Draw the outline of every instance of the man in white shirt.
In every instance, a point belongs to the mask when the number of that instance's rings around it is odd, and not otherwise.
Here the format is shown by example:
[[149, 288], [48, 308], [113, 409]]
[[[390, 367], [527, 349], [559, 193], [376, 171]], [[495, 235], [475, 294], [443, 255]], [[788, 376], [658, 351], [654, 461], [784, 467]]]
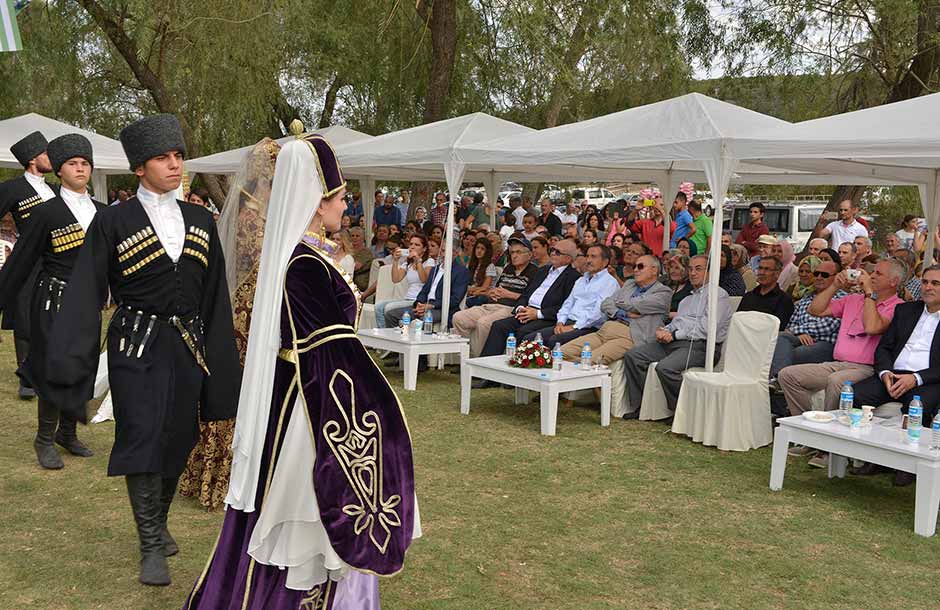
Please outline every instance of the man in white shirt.
[[861, 236], [868, 237], [868, 230], [856, 218], [858, 211], [858, 207], [851, 198], [840, 202], [838, 211], [840, 220], [834, 221], [830, 223], [821, 231], [820, 237], [830, 239], [830, 248], [837, 250], [842, 243], [848, 242], [853, 243], [856, 237]]
[[575, 201], [571, 200], [566, 203], [566, 209], [562, 212], [556, 209], [556, 214], [558, 214], [561, 220], [563, 225], [570, 223], [577, 225], [579, 211]]

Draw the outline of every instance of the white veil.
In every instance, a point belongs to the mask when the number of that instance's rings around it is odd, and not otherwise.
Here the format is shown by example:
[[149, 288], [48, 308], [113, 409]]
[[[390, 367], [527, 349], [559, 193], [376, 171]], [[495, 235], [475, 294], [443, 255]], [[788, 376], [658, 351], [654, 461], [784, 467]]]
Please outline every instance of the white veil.
[[245, 364], [233, 442], [233, 460], [226, 504], [236, 509], [249, 512], [256, 510], [255, 495], [259, 479], [260, 463], [272, 397], [276, 360], [280, 347], [281, 311], [286, 270], [291, 256], [319, 206], [323, 193], [317, 160], [311, 145], [298, 138], [284, 145], [278, 157], [268, 209]]

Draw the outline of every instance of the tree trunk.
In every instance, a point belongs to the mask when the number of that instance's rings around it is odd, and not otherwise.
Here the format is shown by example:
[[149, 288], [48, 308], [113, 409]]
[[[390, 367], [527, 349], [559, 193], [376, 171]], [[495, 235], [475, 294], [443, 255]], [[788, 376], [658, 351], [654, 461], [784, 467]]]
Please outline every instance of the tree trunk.
[[914, 98], [931, 92], [928, 86], [940, 65], [940, 45], [936, 42], [940, 32], [940, 4], [933, 0], [919, 0], [918, 5], [917, 33], [916, 38], [917, 52], [904, 76], [891, 88], [886, 101], [888, 103]]
[[318, 123], [318, 129], [323, 129], [332, 125], [332, 119], [336, 104], [338, 91], [346, 84], [344, 79], [338, 73], [331, 83], [325, 95], [324, 104]]
[[457, 35], [457, 21], [456, 0], [418, 0], [416, 7], [418, 14], [428, 25], [431, 35], [432, 58], [422, 122], [426, 124], [446, 118], [447, 113], [447, 104], [450, 92], [456, 55]]
[[587, 32], [595, 23], [595, 13], [591, 4], [583, 8], [570, 38], [560, 70], [556, 74], [549, 100], [545, 112], [544, 118], [545, 122], [544, 128], [556, 127], [561, 110], [570, 96], [572, 85], [576, 80], [577, 67], [589, 47]]

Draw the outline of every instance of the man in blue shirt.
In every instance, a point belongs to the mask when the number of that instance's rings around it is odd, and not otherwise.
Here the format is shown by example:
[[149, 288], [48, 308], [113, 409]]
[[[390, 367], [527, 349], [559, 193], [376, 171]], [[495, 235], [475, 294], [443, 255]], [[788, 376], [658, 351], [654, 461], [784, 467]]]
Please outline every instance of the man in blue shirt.
[[363, 209], [361, 197], [361, 192], [356, 192], [352, 193], [351, 199], [347, 204], [345, 215], [350, 216], [353, 220], [354, 225], [363, 214]]
[[680, 191], [676, 196], [673, 206], [676, 214], [676, 227], [670, 239], [670, 248], [676, 248], [678, 240], [692, 236], [696, 231], [693, 218], [687, 208], [687, 197], [685, 193]]
[[380, 189], [375, 192], [375, 208], [373, 216], [373, 226], [384, 225], [390, 225], [394, 224], [402, 228], [405, 223], [400, 210], [394, 204], [392, 198], [386, 198]]
[[[610, 250], [604, 245], [594, 245], [588, 249], [586, 262], [587, 270], [575, 283], [570, 294], [561, 306], [556, 318], [556, 325], [543, 335], [544, 344], [551, 347], [557, 342], [563, 344], [596, 331], [608, 317], [601, 310], [601, 303], [616, 292], [620, 286], [618, 282], [607, 270], [610, 263]], [[522, 338], [531, 341], [535, 336], [534, 332]]]

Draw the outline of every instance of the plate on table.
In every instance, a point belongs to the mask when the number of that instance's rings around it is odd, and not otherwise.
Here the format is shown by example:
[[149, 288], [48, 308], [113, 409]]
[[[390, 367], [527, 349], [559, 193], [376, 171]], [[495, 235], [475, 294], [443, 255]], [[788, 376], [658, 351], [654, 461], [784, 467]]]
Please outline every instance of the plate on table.
[[815, 423], [830, 423], [836, 418], [832, 413], [824, 411], [807, 411], [802, 414], [805, 419]]

